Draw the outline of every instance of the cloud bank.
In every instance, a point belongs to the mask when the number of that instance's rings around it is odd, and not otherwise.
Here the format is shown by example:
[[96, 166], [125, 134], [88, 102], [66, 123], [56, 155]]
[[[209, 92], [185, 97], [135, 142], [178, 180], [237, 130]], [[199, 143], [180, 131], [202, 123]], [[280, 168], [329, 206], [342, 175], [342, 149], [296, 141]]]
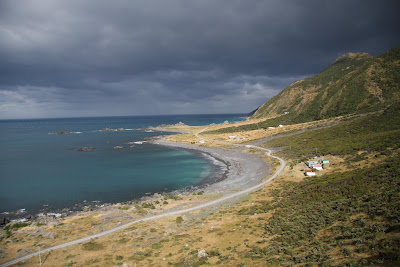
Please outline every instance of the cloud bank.
[[397, 24], [397, 2], [393, 1], [268, 1], [251, 0], [243, 1], [222, 0], [218, 1], [156, 0], [143, 1], [127, 0], [106, 1], [102, 0], [70, 1], [52, 0], [21, 1], [1, 0], [0, 5], [0, 119], [51, 117], [178, 114], [219, 113], [245, 113], [251, 111], [294, 81], [321, 71], [341, 55], [350, 52], [367, 52], [377, 55], [400, 44], [400, 36]]

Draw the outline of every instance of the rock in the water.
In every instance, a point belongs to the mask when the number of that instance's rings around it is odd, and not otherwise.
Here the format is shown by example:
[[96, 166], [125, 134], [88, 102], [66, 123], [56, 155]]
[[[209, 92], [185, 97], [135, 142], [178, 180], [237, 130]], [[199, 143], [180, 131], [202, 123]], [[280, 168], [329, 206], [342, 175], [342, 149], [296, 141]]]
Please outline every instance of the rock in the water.
[[124, 147], [122, 146], [114, 146], [113, 149], [122, 149]]
[[59, 132], [51, 133], [52, 134], [70, 134], [73, 132], [65, 131], [57, 131]]
[[205, 250], [201, 250], [199, 251], [197, 256], [199, 257], [197, 258], [201, 258], [208, 257], [208, 255]]
[[117, 131], [117, 129], [105, 128], [101, 129], [103, 130], [96, 130], [100, 132]]
[[95, 147], [82, 147], [78, 149], [78, 151], [82, 152], [94, 150], [97, 148]]

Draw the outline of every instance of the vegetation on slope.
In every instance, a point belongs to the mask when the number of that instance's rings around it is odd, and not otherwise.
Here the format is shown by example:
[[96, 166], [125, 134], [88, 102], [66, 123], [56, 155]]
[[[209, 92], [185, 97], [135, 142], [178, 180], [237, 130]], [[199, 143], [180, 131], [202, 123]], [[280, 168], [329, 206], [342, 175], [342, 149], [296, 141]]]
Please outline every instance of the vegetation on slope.
[[310, 178], [300, 183], [290, 183], [284, 185], [285, 189], [279, 192], [278, 196], [272, 201], [267, 201], [251, 208], [248, 212], [274, 212], [268, 221], [262, 222], [257, 226], [264, 228], [263, 237], [271, 240], [264, 245], [255, 244], [245, 253], [246, 257], [253, 259], [261, 258], [270, 264], [298, 264], [302, 265], [319, 263], [323, 266], [363, 266], [369, 264], [377, 264], [400, 263], [400, 163], [400, 158], [397, 156], [382, 164], [373, 168], [350, 171], [344, 173], [327, 175], [319, 178]]
[[[278, 138], [270, 141], [263, 146], [270, 147], [285, 147], [279, 154], [291, 160], [300, 160], [304, 158], [309, 158], [317, 155], [340, 155], [360, 159], [369, 153], [378, 152], [383, 155], [387, 155], [392, 153], [400, 147], [400, 105], [398, 104], [390, 107], [382, 113], [372, 114], [343, 122], [336, 126], [329, 128], [321, 129], [287, 137]], [[365, 154], [358, 154], [362, 152]]]
[[400, 99], [399, 85], [400, 83], [400, 47], [397, 47], [378, 57], [373, 57], [364, 53], [355, 54], [353, 53], [345, 55], [337, 59], [332, 65], [322, 72], [316, 75], [292, 84], [261, 106], [253, 116], [255, 118], [261, 118], [272, 115], [280, 115], [286, 112], [290, 112], [287, 116], [282, 118], [282, 122], [291, 123], [296, 123], [316, 120], [359, 112], [378, 110], [396, 102]]
[[[266, 147], [289, 145], [280, 154], [291, 159], [300, 160], [315, 155], [315, 147], [322, 153], [346, 157], [352, 161], [365, 162], [370, 152], [385, 159], [369, 168], [353, 168], [349, 171], [334, 173], [306, 179], [299, 183], [284, 183], [281, 191], [276, 191], [274, 201], [259, 201], [256, 205], [240, 210], [239, 214], [245, 215], [260, 214], [273, 214], [268, 220], [259, 222], [256, 227], [263, 230], [262, 236], [264, 240], [253, 245], [244, 253], [245, 257], [253, 261], [262, 260], [267, 264], [292, 265], [306, 266], [310, 264], [317, 264], [321, 266], [354, 266], [377, 265], [394, 266], [400, 263], [400, 158], [399, 154], [400, 134], [400, 105], [394, 105], [383, 112], [347, 121], [337, 126], [273, 140], [267, 143]], [[359, 151], [366, 151], [361, 156]]]
[[209, 134], [228, 133], [237, 132], [244, 131], [242, 132], [260, 129], [266, 129], [269, 127], [275, 127], [279, 125], [280, 124], [292, 124], [290, 119], [288, 115], [284, 115], [279, 117], [268, 119], [255, 123], [251, 123], [238, 126], [233, 126], [225, 127], [215, 130], [209, 131], [205, 131], [204, 133]]

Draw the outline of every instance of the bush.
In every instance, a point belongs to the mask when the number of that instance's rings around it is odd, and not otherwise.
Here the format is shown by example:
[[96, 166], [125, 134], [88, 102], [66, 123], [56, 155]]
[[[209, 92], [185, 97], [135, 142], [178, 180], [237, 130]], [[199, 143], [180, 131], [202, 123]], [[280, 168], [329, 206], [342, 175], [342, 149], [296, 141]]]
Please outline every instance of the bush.
[[155, 209], [155, 208], [154, 204], [150, 203], [142, 203], [142, 208], [144, 208]]
[[181, 224], [183, 222], [183, 218], [180, 216], [176, 218], [176, 222], [177, 224]]
[[82, 245], [83, 250], [90, 251], [94, 251], [103, 250], [104, 248], [105, 247], [101, 244], [97, 243], [93, 241], [89, 241], [91, 242], [85, 243]]

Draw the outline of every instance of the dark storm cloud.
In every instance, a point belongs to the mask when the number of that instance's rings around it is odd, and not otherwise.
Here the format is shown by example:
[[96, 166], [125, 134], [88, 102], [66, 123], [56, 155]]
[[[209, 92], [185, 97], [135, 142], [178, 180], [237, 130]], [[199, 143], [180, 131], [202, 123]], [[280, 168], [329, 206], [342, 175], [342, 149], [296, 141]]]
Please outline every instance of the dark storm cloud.
[[256, 0], [238, 1], [189, 1], [185, 0], [155, 1], [60, 1], [50, 0], [22, 1], [2, 0], [0, 6], [0, 118], [24, 117], [79, 116], [146, 114], [244, 112], [252, 110], [295, 80], [319, 72], [339, 56], [348, 52], [368, 52], [375, 55], [400, 44], [397, 14], [398, 7], [395, 1], [260, 1]]

